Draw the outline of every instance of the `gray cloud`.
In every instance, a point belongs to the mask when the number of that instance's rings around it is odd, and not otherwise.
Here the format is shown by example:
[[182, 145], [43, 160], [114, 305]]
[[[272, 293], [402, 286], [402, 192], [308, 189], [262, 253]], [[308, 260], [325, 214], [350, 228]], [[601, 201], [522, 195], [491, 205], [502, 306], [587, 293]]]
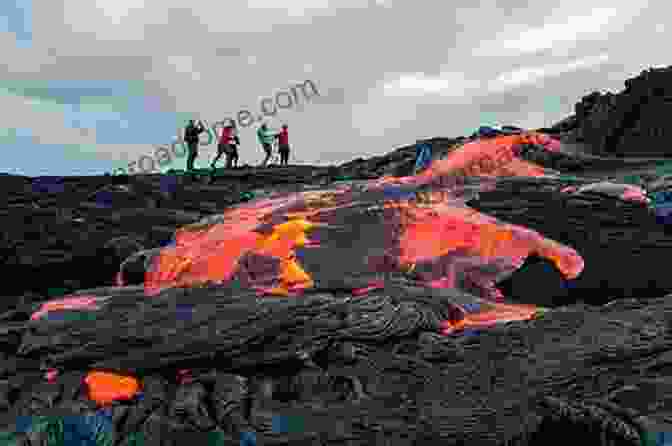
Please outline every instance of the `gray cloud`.
[[[537, 119], [540, 127], [571, 112], [573, 102], [595, 89], [622, 89], [623, 81], [649, 66], [671, 63], [662, 49], [672, 33], [672, 26], [663, 27], [671, 9], [662, 3], [640, 2], [607, 12], [614, 4], [605, 0], [568, 0], [557, 6], [541, 2], [507, 1], [505, 6], [495, 0], [419, 3], [408, 0], [367, 1], [363, 0], [297, 0], [285, 2], [232, 0], [225, 3], [194, 0], [188, 6], [175, 0], [77, 2], [73, 0], [33, 0], [35, 15], [33, 19], [33, 50], [15, 50], [11, 37], [0, 35], [0, 79], [106, 79], [145, 80], [147, 94], [156, 96], [163, 109], [196, 112], [213, 121], [258, 106], [258, 100], [306, 79], [313, 79], [324, 94], [320, 99], [281, 113], [276, 120], [290, 123], [297, 159], [352, 159], [354, 153], [376, 155], [413, 141], [418, 137], [462, 135], [494, 116], [500, 123], [519, 123]], [[243, 130], [243, 155], [253, 161], [262, 156], [254, 142], [253, 129]], [[609, 58], [598, 64], [579, 66], [578, 61], [593, 60], [602, 54]], [[35, 132], [48, 128], [37, 122]], [[383, 85], [398, 85], [385, 91]]]

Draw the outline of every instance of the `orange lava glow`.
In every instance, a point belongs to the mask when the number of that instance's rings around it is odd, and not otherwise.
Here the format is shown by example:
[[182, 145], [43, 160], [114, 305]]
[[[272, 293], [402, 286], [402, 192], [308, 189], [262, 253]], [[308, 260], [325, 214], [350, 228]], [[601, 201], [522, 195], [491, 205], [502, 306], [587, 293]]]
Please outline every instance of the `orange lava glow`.
[[[379, 221], [381, 233], [390, 234], [383, 257], [389, 260], [372, 262], [362, 274], [371, 276], [370, 286], [352, 291], [356, 296], [384, 286], [379, 277], [383, 267], [401, 274], [416, 274], [415, 280], [428, 287], [457, 287], [466, 279], [480, 290], [480, 299], [489, 299], [490, 303], [475, 313], [462, 312], [460, 319], [445, 322], [444, 333], [471, 326], [486, 326], [494, 323], [532, 318], [536, 311], [534, 306], [501, 303], [501, 293], [495, 288], [495, 282], [518, 268], [527, 256], [535, 254], [552, 261], [567, 279], [575, 279], [584, 268], [583, 259], [574, 250], [523, 227], [504, 223], [467, 207], [452, 187], [426, 188], [430, 184], [441, 183], [442, 178], [458, 175], [490, 177], [505, 176], [541, 176], [547, 172], [542, 168], [517, 157], [518, 147], [525, 143], [541, 144], [555, 150], [555, 141], [541, 134], [528, 133], [469, 142], [449, 154], [445, 159], [436, 161], [424, 172], [416, 176], [401, 178], [388, 177], [371, 181], [362, 189], [341, 186], [323, 190], [274, 196], [250, 202], [225, 212], [215, 220], [182, 228], [175, 233], [175, 245], [163, 248], [146, 274], [145, 287], [147, 295], [155, 295], [165, 288], [194, 286], [209, 283], [222, 284], [237, 278], [245, 285], [262, 293], [287, 296], [313, 287], [321, 271], [306, 271], [296, 256], [296, 249], [318, 247], [320, 243], [310, 238], [312, 232], [318, 229], [322, 237], [329, 239], [332, 218], [344, 215], [353, 218], [344, 223], [353, 227], [373, 221], [367, 212], [372, 209], [385, 213]], [[368, 257], [367, 246], [356, 246], [358, 257]], [[326, 253], [324, 261], [325, 269], [332, 260]]]
[[442, 322], [442, 334], [449, 334], [462, 329], [473, 329], [486, 328], [493, 325], [502, 323], [533, 319], [538, 313], [538, 307], [531, 305], [492, 303], [485, 309], [477, 313], [469, 314], [463, 313], [461, 318], [453, 321], [449, 320]]
[[85, 379], [88, 389], [90, 399], [101, 405], [108, 405], [114, 401], [131, 399], [137, 394], [140, 389], [139, 383], [137, 379], [129, 376], [123, 376], [107, 372], [95, 371], [88, 373]]
[[400, 260], [401, 265], [409, 265], [435, 258], [439, 258], [461, 248], [471, 251], [485, 261], [498, 257], [507, 257], [521, 260], [533, 254], [551, 260], [567, 279], [575, 279], [584, 268], [583, 259], [572, 249], [544, 237], [535, 232], [514, 225], [504, 224], [494, 218], [477, 212], [467, 207], [447, 206], [438, 205], [428, 209], [414, 207], [406, 204], [406, 215], [410, 215], [399, 240]]
[[558, 142], [547, 136], [542, 134], [530, 132], [521, 134], [501, 136], [490, 139], [481, 139], [464, 144], [458, 149], [453, 151], [444, 159], [435, 161], [427, 170], [419, 174], [418, 178], [426, 181], [442, 176], [453, 174], [472, 176], [520, 176], [537, 177], [545, 175], [545, 169], [539, 166], [521, 159], [517, 157], [517, 148], [524, 144], [533, 144], [542, 145], [553, 150], [558, 150]]
[[303, 270], [296, 260], [294, 252], [295, 248], [305, 246], [308, 241], [306, 232], [317, 225], [304, 219], [296, 219], [274, 226], [270, 235], [264, 235], [254, 231], [223, 234], [220, 227], [215, 226], [209, 230], [200, 230], [196, 233], [181, 232], [176, 238], [176, 246], [164, 249], [158, 258], [155, 270], [147, 272], [146, 283], [146, 290], [151, 296], [168, 287], [189, 286], [211, 282], [220, 283], [231, 279], [238, 266], [239, 259], [247, 252], [277, 258], [280, 263], [280, 269], [277, 286], [261, 290], [269, 293], [285, 295], [294, 290], [312, 287], [313, 283], [310, 275]]
[[44, 303], [41, 305], [40, 309], [31, 315], [31, 320], [37, 320], [52, 311], [65, 310], [95, 310], [100, 308], [99, 303], [104, 299], [97, 296], [65, 296], [58, 299], [54, 299]]

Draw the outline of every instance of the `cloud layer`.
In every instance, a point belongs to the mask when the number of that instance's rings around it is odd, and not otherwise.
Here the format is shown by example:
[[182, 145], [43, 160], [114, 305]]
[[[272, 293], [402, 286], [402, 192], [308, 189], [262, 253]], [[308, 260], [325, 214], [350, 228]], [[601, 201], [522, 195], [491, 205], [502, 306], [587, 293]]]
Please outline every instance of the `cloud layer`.
[[[511, 124], [540, 127], [566, 117], [579, 97], [596, 89], [621, 90], [625, 79], [648, 67], [672, 64], [659, 49], [671, 37], [665, 22], [669, 8], [660, 2], [614, 7], [613, 2], [568, 0], [559, 6], [512, 0], [504, 7], [493, 0], [419, 3], [408, 0], [292, 0], [232, 0], [224, 3], [196, 0], [187, 3], [171, 0], [16, 0], [0, 5], [0, 84], [3, 146], [12, 147], [0, 170], [31, 175], [106, 172], [153, 152], [153, 144], [170, 143], [182, 121], [191, 115], [213, 121], [235, 116], [240, 109], [258, 113], [259, 101], [311, 78], [318, 87], [321, 97], [282, 111], [268, 121], [274, 127], [288, 122], [296, 161], [330, 163], [379, 154], [424, 137], [465, 135], [481, 124]], [[242, 130], [241, 161], [255, 163], [264, 155], [255, 142], [254, 126]], [[214, 151], [206, 151], [199, 163], [205, 167]]]

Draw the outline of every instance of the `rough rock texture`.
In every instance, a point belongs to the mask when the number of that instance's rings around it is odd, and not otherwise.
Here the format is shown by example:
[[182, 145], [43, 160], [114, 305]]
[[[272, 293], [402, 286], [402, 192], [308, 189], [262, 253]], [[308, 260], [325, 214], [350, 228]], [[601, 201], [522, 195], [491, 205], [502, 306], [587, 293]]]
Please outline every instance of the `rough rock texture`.
[[668, 117], [672, 107], [672, 92], [670, 81], [672, 77], [672, 67], [647, 69], [636, 77], [625, 81], [625, 89], [617, 94], [594, 92], [584, 97], [575, 106], [575, 114], [555, 125], [553, 129], [558, 132], [567, 132], [572, 139], [590, 144], [597, 155], [610, 155], [639, 157], [654, 156], [668, 156], [672, 154], [668, 144], [670, 133]]
[[[644, 205], [595, 194], [586, 194], [579, 196], [558, 193], [558, 187], [551, 181], [527, 179], [514, 179], [500, 182], [496, 191], [481, 193], [479, 198], [468, 203], [471, 207], [505, 221], [537, 230], [551, 238], [578, 250], [586, 264], [584, 271], [576, 280], [569, 284], [569, 299], [574, 298], [593, 303], [604, 303], [608, 300], [627, 297], [655, 297], [663, 295], [672, 290], [672, 281], [668, 280], [664, 265], [654, 259], [664, 258], [672, 243], [672, 239]], [[531, 282], [526, 279], [520, 281], [530, 286]], [[545, 288], [540, 284], [540, 290]]]
[[[119, 413], [114, 432], [119, 438], [140, 431], [159, 445], [175, 434], [186, 441], [217, 429], [230, 436], [253, 427], [266, 444], [293, 444], [298, 440], [314, 444], [326, 440], [345, 445], [350, 438], [357, 444], [440, 444], [502, 444], [516, 440], [521, 444], [544, 444], [561, 428], [566, 438], [596, 442], [602, 436], [619, 444], [640, 444], [642, 431], [655, 422], [665, 422], [672, 396], [667, 370], [672, 342], [669, 299], [625, 300], [600, 309], [577, 305], [552, 312], [535, 321], [514, 323], [459, 338], [442, 337], [433, 332], [431, 319], [415, 317], [420, 310], [430, 316], [441, 309], [435, 296], [433, 310], [420, 300], [391, 289], [352, 302], [317, 292], [289, 303], [270, 298], [248, 303], [246, 295], [236, 299], [215, 290], [195, 290], [172, 298], [192, 301], [196, 299], [204, 317], [194, 318], [187, 328], [165, 317], [170, 311], [170, 298], [152, 304], [140, 295], [126, 305], [126, 311], [107, 311], [93, 325], [72, 324], [79, 330], [55, 340], [65, 327], [50, 326], [39, 335], [24, 333], [22, 349], [13, 369], [5, 369], [7, 424], [19, 416], [39, 415], [49, 410], [56, 414], [92, 412], [72, 371], [51, 383], [40, 383], [38, 375], [31, 378], [27, 363], [40, 355], [33, 348], [41, 344], [42, 354], [51, 351], [46, 362], [75, 370], [97, 363], [100, 367], [133, 372], [143, 380], [144, 395], [141, 401], [114, 404]], [[290, 435], [273, 432], [274, 415], [300, 417], [301, 430]], [[195, 371], [190, 382], [177, 382], [175, 369], [186, 364], [209, 366]], [[119, 330], [119, 318], [127, 320]], [[135, 312], [129, 306], [145, 307]], [[74, 347], [87, 342], [85, 349]]]
[[[342, 177], [364, 179], [412, 168], [414, 148], [403, 148], [389, 155], [326, 169], [303, 167], [232, 172], [226, 177], [191, 181], [180, 178], [171, 187], [162, 176], [65, 178], [59, 187], [36, 186], [30, 178], [0, 177], [0, 213], [4, 229], [0, 246], [4, 269], [0, 343], [0, 431], [11, 431], [25, 417], [97, 414], [81, 382], [91, 368], [133, 373], [142, 381], [143, 397], [111, 406], [113, 445], [153, 444], [206, 444], [217, 436], [222, 444], [239, 444], [241, 433], [255, 431], [260, 444], [383, 445], [462, 445], [547, 444], [558, 438], [588, 444], [641, 445], [643, 438], [660, 430], [671, 430], [672, 410], [672, 299], [672, 282], [664, 259], [672, 245], [672, 239], [643, 205], [596, 194], [572, 195], [561, 192], [565, 180], [507, 179], [470, 201], [469, 206], [509, 222], [524, 225], [577, 249], [587, 262], [584, 273], [568, 284], [549, 263], [533, 258], [501, 286], [506, 294], [555, 309], [534, 320], [511, 323], [483, 331], [443, 337], [437, 333], [440, 321], [449, 316], [456, 292], [413, 288], [401, 282], [360, 297], [345, 296], [339, 290], [325, 287], [295, 298], [260, 298], [255, 294], [225, 287], [179, 288], [148, 299], [140, 286], [112, 287], [119, 267], [125, 260], [124, 274], [135, 284], [143, 267], [143, 250], [169, 243], [173, 230], [242, 200], [243, 194], [267, 184], [287, 190], [326, 183]], [[38, 301], [71, 291], [114, 298], [91, 318], [29, 321]], [[624, 161], [542, 154], [532, 151], [525, 155], [545, 166], [585, 175], [628, 165]], [[447, 152], [458, 139], [433, 140], [435, 157]], [[23, 435], [20, 444], [48, 444], [45, 433]], [[43, 373], [52, 366], [61, 372], [53, 383], [45, 382]], [[188, 314], [176, 314], [177, 304], [193, 306]]]

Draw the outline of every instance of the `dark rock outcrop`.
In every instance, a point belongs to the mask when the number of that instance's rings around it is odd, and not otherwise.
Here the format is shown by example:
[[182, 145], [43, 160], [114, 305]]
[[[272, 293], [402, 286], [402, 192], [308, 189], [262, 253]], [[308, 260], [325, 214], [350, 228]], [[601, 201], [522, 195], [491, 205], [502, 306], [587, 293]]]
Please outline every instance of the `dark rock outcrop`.
[[636, 77], [625, 81], [625, 89], [617, 94], [594, 92], [584, 97], [575, 106], [575, 114], [553, 126], [553, 131], [567, 134], [568, 138], [575, 141], [589, 143], [595, 155], [641, 157], [672, 156], [672, 151], [669, 147], [670, 128], [668, 116], [672, 110], [672, 67], [647, 69]]

